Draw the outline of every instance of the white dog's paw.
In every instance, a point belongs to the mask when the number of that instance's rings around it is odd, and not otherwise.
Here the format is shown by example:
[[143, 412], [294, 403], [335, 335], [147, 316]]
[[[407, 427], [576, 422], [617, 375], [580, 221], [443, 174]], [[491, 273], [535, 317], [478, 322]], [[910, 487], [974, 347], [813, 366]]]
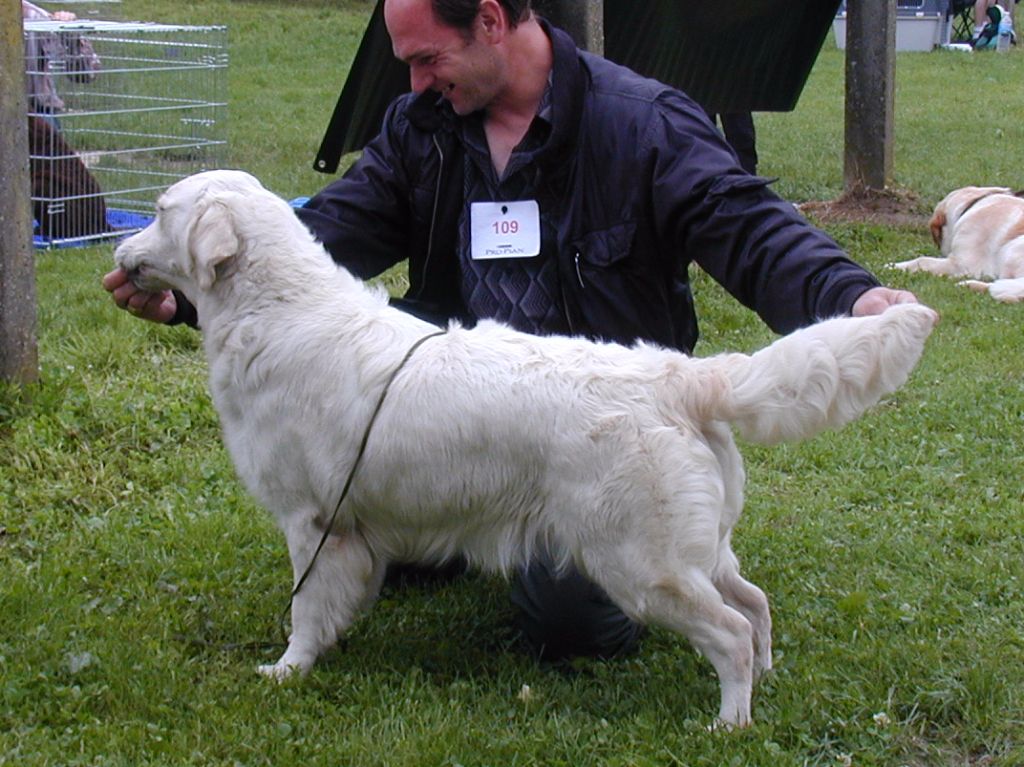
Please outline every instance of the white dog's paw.
[[753, 670], [753, 678], [755, 683], [771, 672], [773, 665], [770, 651], [766, 654], [755, 652]]
[[305, 676], [313, 666], [319, 654], [317, 650], [300, 640], [296, 640], [293, 635], [289, 640], [289, 646], [274, 665], [258, 665], [257, 670], [260, 674], [280, 682], [291, 678]]
[[294, 677], [298, 677], [303, 675], [303, 670], [297, 666], [286, 663], [282, 660], [274, 664], [259, 665], [257, 668], [258, 673], [275, 681], [280, 683]]
[[966, 287], [976, 292], [987, 292], [989, 289], [989, 283], [977, 280], [964, 280], [957, 283], [960, 286]]
[[739, 729], [747, 728], [752, 724], [752, 720], [748, 717], [744, 720], [739, 721], [726, 719], [721, 716], [717, 716], [711, 724], [705, 726], [706, 731], [712, 733], [732, 733]]
[[918, 270], [918, 264], [916, 259], [898, 262], [890, 262], [885, 264], [885, 268], [911, 272]]

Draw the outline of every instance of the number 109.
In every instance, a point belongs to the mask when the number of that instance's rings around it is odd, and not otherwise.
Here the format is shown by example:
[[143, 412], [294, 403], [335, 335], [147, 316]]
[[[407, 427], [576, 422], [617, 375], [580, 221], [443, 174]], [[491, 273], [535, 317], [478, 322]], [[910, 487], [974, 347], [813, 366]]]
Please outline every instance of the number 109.
[[517, 234], [519, 227], [518, 221], [514, 220], [502, 221], [497, 221], [493, 223], [493, 227], [495, 235], [500, 235]]

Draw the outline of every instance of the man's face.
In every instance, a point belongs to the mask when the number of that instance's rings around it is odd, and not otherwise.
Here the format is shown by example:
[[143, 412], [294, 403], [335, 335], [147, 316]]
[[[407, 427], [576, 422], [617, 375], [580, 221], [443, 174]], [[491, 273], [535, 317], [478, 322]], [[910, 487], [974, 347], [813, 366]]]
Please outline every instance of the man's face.
[[439, 23], [433, 13], [429, 0], [386, 0], [384, 7], [385, 23], [392, 41], [394, 55], [409, 65], [412, 91], [418, 92], [433, 88], [449, 101], [457, 114], [464, 115], [486, 108], [501, 89], [503, 68], [498, 52], [482, 38], [479, 27], [475, 22], [470, 34]]

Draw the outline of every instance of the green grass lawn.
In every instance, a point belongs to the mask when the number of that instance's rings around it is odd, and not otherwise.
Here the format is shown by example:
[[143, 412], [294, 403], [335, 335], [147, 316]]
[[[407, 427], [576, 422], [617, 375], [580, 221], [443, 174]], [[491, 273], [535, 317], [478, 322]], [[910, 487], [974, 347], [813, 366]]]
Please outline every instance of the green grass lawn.
[[[288, 600], [290, 573], [283, 538], [234, 479], [207, 391], [198, 333], [142, 323], [114, 309], [98, 282], [111, 263], [110, 246], [38, 253], [40, 383], [22, 393], [0, 386], [0, 765], [468, 765], [1002, 765], [1024, 765], [1024, 419], [1023, 306], [1003, 306], [939, 278], [890, 272], [884, 264], [936, 251], [925, 228], [851, 223], [825, 226], [852, 255], [893, 285], [912, 289], [944, 316], [909, 384], [854, 425], [801, 445], [765, 448], [741, 444], [748, 468], [748, 504], [734, 541], [748, 577], [767, 591], [774, 607], [775, 671], [755, 689], [752, 729], [731, 733], [706, 731], [719, 702], [715, 673], [684, 640], [655, 629], [629, 659], [551, 667], [532, 662], [515, 638], [505, 584], [479, 575], [440, 585], [385, 591], [373, 612], [304, 680], [277, 687], [254, 672], [280, 653], [278, 619]], [[225, 23], [230, 27], [231, 165], [252, 171], [285, 197], [311, 193], [329, 180], [309, 168], [372, 3], [123, 0], [121, 16], [172, 22]], [[929, 207], [950, 189], [969, 183], [1020, 185], [1024, 163], [1024, 53], [898, 55], [894, 185]], [[829, 42], [794, 113], [757, 115], [762, 170], [794, 201], [836, 198], [842, 190], [843, 58]], [[772, 337], [759, 321], [699, 273], [694, 279], [704, 335], [698, 353], [756, 349]]]

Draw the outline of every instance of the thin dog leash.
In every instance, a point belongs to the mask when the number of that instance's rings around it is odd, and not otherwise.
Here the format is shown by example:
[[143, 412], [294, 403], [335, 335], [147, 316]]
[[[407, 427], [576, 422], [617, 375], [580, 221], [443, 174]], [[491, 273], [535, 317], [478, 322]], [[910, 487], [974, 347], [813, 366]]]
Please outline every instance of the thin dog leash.
[[285, 644], [288, 642], [286, 620], [295, 598], [311, 573], [313, 567], [333, 528], [334, 523], [342, 505], [347, 496], [364, 455], [372, 429], [381, 410], [388, 392], [397, 376], [420, 346], [430, 339], [446, 334], [447, 330], [441, 330], [422, 337], [411, 346], [386, 382], [375, 407], [366, 426], [363, 437], [341, 493], [319, 542], [309, 563], [293, 588], [288, 603], [278, 620]]
[[418, 348], [429, 339], [443, 335], [448, 331], [441, 330], [427, 335], [417, 340], [408, 350], [386, 382], [372, 414], [368, 422], [355, 459], [350, 469], [347, 479], [326, 527], [311, 560], [291, 592], [288, 603], [278, 619], [283, 641], [279, 643], [265, 642], [218, 643], [197, 639], [180, 638], [196, 646], [209, 648], [214, 647], [226, 651], [265, 650], [288, 645], [286, 619], [296, 596], [308, 578], [317, 559], [328, 538], [341, 507], [350, 489], [356, 472], [363, 458], [373, 426], [380, 412], [386, 396], [394, 380]]

